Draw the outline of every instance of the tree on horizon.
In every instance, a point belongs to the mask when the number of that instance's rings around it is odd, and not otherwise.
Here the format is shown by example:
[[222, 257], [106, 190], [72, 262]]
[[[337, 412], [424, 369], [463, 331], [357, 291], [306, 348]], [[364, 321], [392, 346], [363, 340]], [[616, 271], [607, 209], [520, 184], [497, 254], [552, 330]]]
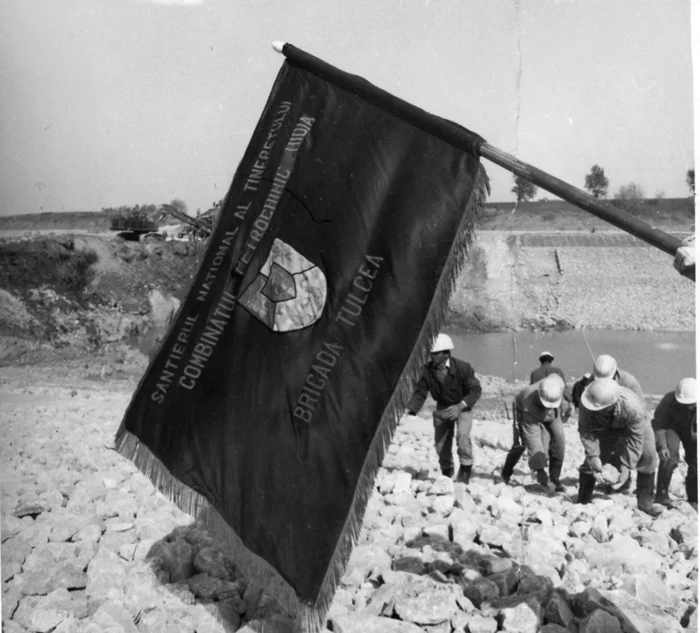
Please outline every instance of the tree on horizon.
[[519, 175], [514, 175], [514, 185], [510, 191], [516, 194], [517, 202], [529, 201], [533, 199], [537, 193], [538, 187], [525, 178]]
[[595, 198], [605, 198], [608, 192], [609, 182], [608, 178], [605, 175], [604, 169], [596, 164], [592, 166], [590, 172], [585, 177], [585, 181], [584, 188], [588, 190]]

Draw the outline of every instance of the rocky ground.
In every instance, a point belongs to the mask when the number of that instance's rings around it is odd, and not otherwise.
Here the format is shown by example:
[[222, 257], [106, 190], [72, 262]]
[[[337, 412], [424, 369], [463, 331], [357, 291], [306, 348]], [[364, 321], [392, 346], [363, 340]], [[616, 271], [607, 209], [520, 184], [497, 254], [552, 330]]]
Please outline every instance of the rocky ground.
[[[678, 506], [655, 519], [637, 511], [634, 497], [597, 491], [592, 505], [575, 505], [578, 466], [583, 458], [574, 423], [567, 424], [567, 454], [563, 476], [567, 494], [554, 494], [536, 484], [523, 459], [509, 487], [499, 482], [499, 471], [512, 437], [507, 413], [511, 396], [520, 385], [484, 377], [485, 392], [474, 423], [475, 475], [468, 488], [440, 475], [432, 444], [429, 406], [419, 416], [403, 418], [377, 477], [358, 543], [328, 615], [328, 628], [338, 633], [374, 632], [481, 633], [504, 631], [527, 633], [670, 632], [697, 629], [697, 515], [683, 500], [684, 465], [677, 470], [670, 490]], [[125, 354], [120, 363], [98, 355], [56, 365], [7, 367], [0, 370], [0, 456], [2, 484], [2, 619], [4, 632], [106, 633], [206, 633], [253, 630], [260, 624], [273, 633], [294, 631], [289, 621], [267, 597], [245, 581], [207, 533], [163, 497], [135, 467], [112, 450], [114, 434], [146, 361], [141, 355]]]

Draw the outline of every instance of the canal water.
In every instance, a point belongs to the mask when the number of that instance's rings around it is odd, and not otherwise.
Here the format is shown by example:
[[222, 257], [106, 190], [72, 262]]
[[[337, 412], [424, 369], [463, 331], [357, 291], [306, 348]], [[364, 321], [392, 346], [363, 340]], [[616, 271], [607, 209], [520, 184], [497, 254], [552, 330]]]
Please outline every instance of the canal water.
[[[579, 378], [583, 373], [592, 371], [593, 358], [605, 352], [616, 358], [620, 367], [636, 376], [648, 395], [660, 395], [672, 389], [681, 378], [696, 375], [696, 344], [694, 332], [653, 332], [594, 329], [577, 329], [558, 332], [535, 332], [527, 331], [486, 333], [446, 330], [455, 343], [454, 355], [471, 363], [477, 373], [502, 377], [508, 379], [529, 379], [530, 372], [539, 365], [538, 356], [543, 351], [550, 351], [555, 357], [554, 364], [562, 368], [568, 378]], [[132, 338], [129, 343], [147, 356], [155, 354], [159, 340], [168, 332], [166, 327], [150, 329]]]
[[583, 373], [592, 371], [593, 358], [603, 353], [615, 356], [620, 367], [638, 378], [646, 394], [659, 395], [671, 390], [680, 378], [696, 375], [696, 345], [694, 332], [655, 332], [585, 329], [556, 332], [532, 332], [528, 331], [487, 333], [448, 331], [455, 344], [454, 355], [471, 363], [477, 373], [498, 376], [510, 379], [529, 379], [530, 372], [539, 365], [538, 356], [543, 351], [550, 351], [555, 357], [554, 364], [562, 368], [567, 377], [580, 377]]

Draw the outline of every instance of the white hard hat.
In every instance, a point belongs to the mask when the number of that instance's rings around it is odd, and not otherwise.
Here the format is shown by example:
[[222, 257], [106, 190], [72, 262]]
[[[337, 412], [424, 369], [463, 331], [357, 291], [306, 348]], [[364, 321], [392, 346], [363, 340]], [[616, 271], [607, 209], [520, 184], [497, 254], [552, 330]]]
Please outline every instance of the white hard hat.
[[593, 374], [596, 379], [601, 378], [613, 378], [617, 370], [617, 361], [611, 356], [603, 354], [597, 357], [594, 364]]
[[538, 360], [542, 361], [545, 358], [549, 358], [554, 361], [554, 356], [551, 352], [547, 351], [544, 351], [539, 355]]
[[539, 381], [537, 391], [542, 405], [547, 408], [558, 408], [561, 404], [562, 399], [565, 387], [564, 383], [560, 376], [556, 374], [552, 374]]
[[443, 333], [439, 333], [435, 339], [431, 348], [430, 352], [433, 353], [450, 350], [454, 349], [454, 345], [452, 339], [447, 335]]
[[675, 389], [675, 399], [682, 404], [695, 404], [697, 401], [697, 383], [695, 378], [690, 377], [688, 378], [684, 378], [680, 380]]
[[616, 381], [610, 378], [597, 378], [585, 389], [581, 397], [581, 404], [587, 409], [591, 411], [596, 411], [601, 410], [614, 404], [618, 401], [621, 393], [621, 387]]

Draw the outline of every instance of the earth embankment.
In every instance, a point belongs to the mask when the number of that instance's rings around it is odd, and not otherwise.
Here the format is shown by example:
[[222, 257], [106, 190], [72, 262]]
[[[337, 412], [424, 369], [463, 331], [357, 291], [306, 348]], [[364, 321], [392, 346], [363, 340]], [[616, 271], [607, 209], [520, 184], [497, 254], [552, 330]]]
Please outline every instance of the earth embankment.
[[622, 232], [588, 232], [524, 233], [497, 231], [478, 231], [470, 250], [470, 255], [452, 296], [448, 320], [452, 327], [481, 331], [532, 329], [538, 330], [584, 328], [660, 331], [693, 331], [695, 327], [695, 284], [683, 277], [673, 268], [670, 256]]
[[[477, 231], [465, 266], [456, 283], [447, 317], [447, 327], [476, 331], [535, 330], [582, 328], [604, 328], [628, 330], [693, 331], [695, 321], [694, 284], [674, 271], [669, 256], [624, 234], [595, 232], [519, 233], [508, 231]], [[187, 292], [205, 249], [204, 242], [153, 241], [131, 242], [114, 237], [85, 234], [63, 234], [0, 240], [0, 336], [4, 338], [0, 361], [6, 363], [21, 358], [26, 362], [58, 348], [63, 356], [131, 342], [148, 331], [163, 330]]]

